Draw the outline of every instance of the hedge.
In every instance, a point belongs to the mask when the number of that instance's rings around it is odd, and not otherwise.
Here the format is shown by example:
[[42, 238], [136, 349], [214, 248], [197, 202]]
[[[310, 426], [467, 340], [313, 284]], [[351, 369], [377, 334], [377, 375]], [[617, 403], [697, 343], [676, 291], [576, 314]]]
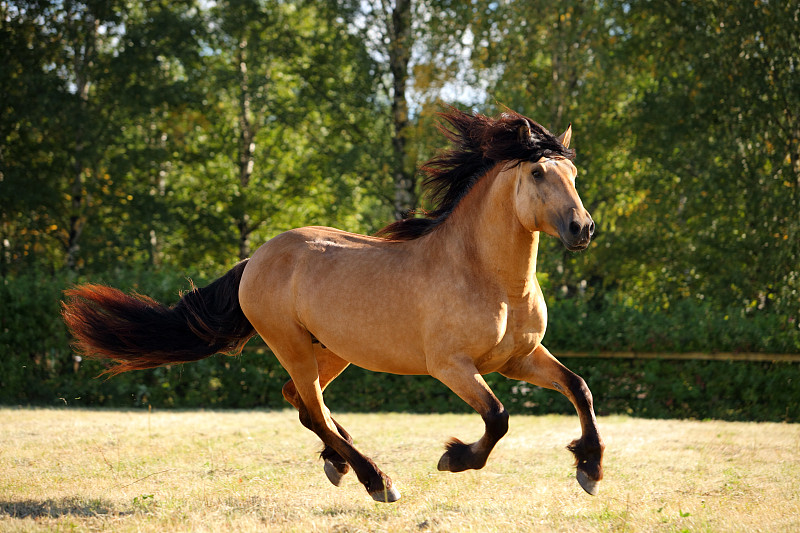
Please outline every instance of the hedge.
[[[566, 363], [586, 380], [592, 390], [598, 415], [621, 414], [652, 418], [678, 418], [800, 422], [800, 364], [784, 362], [753, 362], [570, 358]], [[92, 378], [102, 369], [98, 362], [82, 363], [58, 372], [33, 364], [18, 374], [25, 386], [13, 391], [4, 381], [0, 400], [2, 404], [137, 407], [150, 405], [161, 408], [288, 408], [279, 391], [289, 377], [270, 352], [250, 350], [240, 357], [217, 356], [195, 363], [136, 372], [105, 380]], [[370, 372], [352, 366], [326, 389], [326, 402], [332, 410], [354, 412], [387, 411], [418, 412], [470, 412], [470, 408], [442, 384], [429, 376], [400, 376]], [[490, 373], [485, 379], [511, 413], [538, 414], [575, 412], [572, 406], [561, 394]], [[2, 364], [4, 376], [8, 364]]]
[[[69, 338], [58, 313], [63, 288], [81, 280], [65, 276], [39, 275], [0, 282], [0, 404], [184, 408], [287, 408], [280, 391], [288, 375], [258, 339], [242, 356], [232, 358], [220, 355], [195, 363], [124, 374], [108, 380], [94, 378], [104, 369], [98, 361], [76, 361], [69, 347]], [[592, 390], [598, 415], [619, 413], [652, 418], [674, 417], [699, 419], [800, 421], [800, 364], [784, 362], [698, 361], [689, 360], [568, 358], [563, 361], [586, 380]], [[583, 351], [621, 350], [662, 352], [727, 351], [800, 352], [800, 337], [795, 318], [764, 313], [723, 311], [689, 300], [667, 311], [635, 309], [603, 301], [558, 300], [551, 303], [546, 345], [557, 355], [560, 350]], [[351, 367], [326, 390], [326, 401], [333, 411], [470, 412], [470, 408], [439, 382], [427, 376], [397, 376], [369, 372]], [[490, 374], [485, 379], [512, 414], [574, 413], [571, 404], [558, 393]], [[121, 272], [103, 281], [125, 289], [135, 289], [166, 302], [175, 302], [178, 283], [186, 290], [188, 283], [179, 276]]]

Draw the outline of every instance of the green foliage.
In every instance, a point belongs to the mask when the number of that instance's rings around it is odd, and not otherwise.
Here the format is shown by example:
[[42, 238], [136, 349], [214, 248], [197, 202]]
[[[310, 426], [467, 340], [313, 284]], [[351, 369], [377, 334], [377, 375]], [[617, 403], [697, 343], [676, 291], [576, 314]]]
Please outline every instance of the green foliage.
[[[83, 280], [72, 275], [54, 276], [34, 274], [4, 281], [0, 288], [3, 313], [0, 317], [0, 404], [134, 407], [152, 405], [159, 407], [286, 408], [280, 391], [289, 376], [258, 339], [239, 357], [216, 356], [194, 363], [123, 374], [110, 379], [96, 378], [104, 368], [98, 361], [77, 361], [69, 348], [67, 332], [59, 316], [59, 305], [64, 287]], [[646, 417], [716, 418], [730, 420], [800, 420], [800, 372], [797, 363], [777, 363], [570, 358], [563, 361], [586, 380], [594, 394], [596, 408], [599, 414], [620, 413]], [[800, 346], [800, 330], [792, 323], [781, 324], [778, 317], [767, 315], [742, 315], [735, 319], [703, 307], [682, 306], [679, 311], [646, 313], [616, 305], [597, 310], [575, 300], [565, 300], [551, 306], [547, 344], [557, 356], [559, 351], [631, 350], [652, 351], [738, 350], [797, 351]], [[441, 383], [428, 376], [399, 376], [370, 372], [352, 367], [326, 389], [326, 402], [336, 411], [470, 412], [470, 408]], [[560, 394], [492, 374], [486, 380], [512, 413], [572, 413], [574, 407]], [[161, 302], [175, 303], [179, 291], [189, 289], [189, 282], [177, 274], [122, 271], [100, 281], [153, 296]], [[778, 332], [765, 337], [763, 331]], [[200, 286], [209, 280], [196, 279]]]
[[621, 52], [629, 62], [648, 66], [627, 117], [639, 170], [632, 181], [641, 198], [626, 220], [637, 232], [619, 232], [618, 254], [612, 259], [627, 274], [619, 283], [633, 298], [668, 303], [687, 297], [713, 299], [732, 307], [773, 306], [789, 314], [798, 310], [798, 281], [800, 186], [800, 122], [792, 110], [800, 100], [800, 93], [789, 65], [797, 61], [799, 7], [795, 4], [728, 4], [717, 1], [688, 5], [642, 2], [620, 19], [628, 38]]
[[797, 314], [784, 314], [755, 309], [743, 310], [734, 306], [729, 309], [720, 309], [699, 300], [681, 300], [666, 308], [653, 305], [632, 307], [606, 299], [599, 302], [576, 298], [551, 301], [548, 307], [549, 322], [545, 343], [561, 350], [584, 352], [613, 351], [662, 352], [741, 352], [800, 353], [800, 331]]
[[81, 273], [103, 273], [123, 262], [134, 267], [195, 266], [194, 271], [211, 271], [250, 251], [249, 241], [254, 247], [283, 229], [322, 222], [352, 230], [375, 231], [391, 211], [380, 204], [389, 174], [386, 153], [387, 122], [375, 102], [374, 64], [363, 43], [347, 30], [348, 19], [324, 11], [329, 7], [303, 2], [234, 1], [203, 4], [187, 0], [178, 2], [83, 3], [79, 2], [23, 2], [11, 7], [0, 4], [3, 46], [2, 108], [0, 112], [0, 273], [12, 273], [33, 266], [53, 271], [65, 267]]
[[[409, 52], [409, 42], [392, 41], [390, 3], [288, 0], [68, 2], [30, 0], [0, 4], [0, 403], [196, 406], [283, 406], [279, 388], [286, 375], [270, 355], [250, 352], [236, 360], [218, 356], [197, 364], [125, 375], [106, 381], [89, 379], [102, 370], [100, 363], [74, 360], [58, 311], [62, 289], [80, 281], [103, 282], [173, 302], [188, 273], [201, 285], [279, 231], [316, 223], [370, 234], [392, 219], [393, 175], [432, 155], [443, 142], [433, 128], [440, 98], [494, 114], [507, 105], [558, 132], [573, 123], [580, 194], [597, 223], [597, 236], [585, 254], [566, 253], [555, 239], [542, 238], [538, 268], [551, 309], [546, 344], [555, 351], [800, 352], [800, 161], [799, 6], [795, 3], [664, 3], [635, 1], [417, 2], [408, 38], [414, 43], [404, 87], [394, 86], [398, 54]], [[655, 416], [797, 419], [796, 402], [779, 394], [797, 394], [794, 364], [572, 359], [591, 383], [600, 410]], [[391, 377], [352, 369], [330, 387], [329, 398], [346, 409], [457, 410], [467, 407], [431, 378]], [[489, 377], [490, 381], [515, 408], [572, 411], [560, 395]]]

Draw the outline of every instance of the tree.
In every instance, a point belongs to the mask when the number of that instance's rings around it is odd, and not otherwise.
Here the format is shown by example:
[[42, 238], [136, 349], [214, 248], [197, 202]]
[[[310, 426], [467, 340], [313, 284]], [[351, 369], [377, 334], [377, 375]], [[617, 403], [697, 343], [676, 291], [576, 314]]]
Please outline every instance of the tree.
[[646, 89], [631, 121], [638, 134], [636, 148], [647, 169], [639, 175], [638, 184], [647, 197], [634, 219], [646, 232], [650, 245], [644, 258], [650, 268], [661, 270], [655, 286], [681, 296], [720, 301], [751, 309], [775, 305], [791, 313], [796, 313], [800, 280], [797, 263], [800, 252], [800, 166], [800, 119], [795, 111], [800, 105], [800, 86], [796, 82], [795, 66], [798, 62], [800, 6], [790, 3], [760, 2], [743, 6], [719, 2], [677, 5], [639, 2], [631, 4], [629, 15], [630, 50], [651, 65], [653, 82]]
[[[209, 215], [218, 220], [210, 224], [220, 230], [210, 235], [201, 224], [193, 224], [194, 210], [184, 209], [192, 243], [206, 251], [200, 255], [223, 257], [231, 242], [237, 242], [236, 252], [241, 259], [250, 255], [252, 239], [263, 239], [289, 227], [355, 216], [363, 207], [354, 203], [371, 194], [367, 192], [373, 181], [354, 181], [352, 171], [360, 169], [366, 174], [375, 173], [376, 163], [366, 164], [376, 152], [373, 140], [386, 135], [378, 133], [384, 124], [373, 119], [376, 112], [371, 62], [359, 40], [346, 31], [346, 21], [321, 4], [232, 1], [218, 4], [208, 11], [211, 26], [203, 75], [195, 81], [205, 94], [200, 121], [191, 131], [186, 143], [201, 156], [183, 171], [186, 194], [180, 201], [188, 204], [216, 206]], [[194, 184], [199, 175], [205, 187], [200, 193]], [[362, 229], [351, 221], [344, 226]], [[231, 237], [229, 227], [235, 227], [236, 235]]]
[[[127, 152], [137, 133], [162, 139], [163, 133], [153, 120], [166, 114], [165, 109], [182, 99], [181, 78], [171, 66], [182, 63], [179, 54], [191, 54], [191, 2], [171, 2], [168, 9], [160, 3], [118, 4], [106, 2], [25, 2], [4, 11], [5, 36], [11, 40], [10, 57], [23, 57], [27, 68], [10, 76], [8, 105], [9, 129], [3, 132], [4, 182], [28, 201], [16, 202], [5, 212], [4, 228], [18, 224], [35, 232], [35, 242], [21, 237], [32, 232], [16, 231], [25, 253], [36, 252], [40, 263], [63, 264], [72, 271], [86, 265], [86, 257], [97, 263], [108, 260], [108, 252], [123, 234], [118, 221], [131, 219], [126, 205], [135, 198], [147, 197], [151, 181], [140, 179], [134, 151]], [[34, 158], [18, 150], [31, 150], [37, 137], [45, 141]], [[30, 188], [30, 180], [46, 180], [39, 189]], [[96, 224], [88, 241], [86, 232], [92, 220]], [[32, 159], [41, 161], [39, 168], [24, 163]], [[35, 39], [37, 44], [25, 52], [25, 44]], [[153, 221], [140, 217], [134, 220], [145, 225]], [[103, 224], [103, 219], [116, 220], [113, 227]], [[142, 127], [145, 117], [150, 117], [150, 127]], [[42, 255], [51, 255], [51, 261], [41, 261]], [[61, 262], [55, 258], [60, 247]]]
[[[313, 4], [237, 1], [201, 6], [190, 1], [109, 3], [33, 2], [3, 11], [8, 75], [3, 80], [2, 162], [3, 188], [15, 195], [2, 195], [3, 268], [36, 252], [36, 263], [80, 269], [104, 270], [117, 265], [203, 265], [201, 270], [249, 253], [251, 237], [264, 238], [288, 226], [339, 220], [352, 230], [370, 226], [378, 203], [375, 184], [381, 182], [381, 142], [386, 124], [374, 95], [373, 64], [359, 40], [346, 30], [346, 20]], [[30, 187], [30, 179], [42, 182], [39, 188]]]
[[540, 270], [550, 283], [562, 293], [573, 295], [588, 283], [597, 290], [616, 286], [614, 270], [608, 267], [621, 251], [616, 245], [618, 233], [626, 231], [625, 217], [640, 199], [632, 186], [631, 150], [632, 138], [624, 117], [646, 75], [634, 65], [627, 64], [620, 52], [622, 42], [618, 18], [625, 13], [621, 6], [606, 2], [581, 2], [568, 0], [555, 5], [543, 2], [479, 2], [473, 4], [473, 21], [471, 27], [476, 45], [473, 49], [472, 61], [494, 102], [488, 100], [485, 105], [489, 112], [501, 112], [507, 107], [531, 117], [558, 135], [571, 123], [579, 171], [577, 186], [583, 200], [597, 223], [597, 231], [590, 252], [579, 254], [568, 253], [554, 238], [541, 241]]
[[57, 184], [60, 177], [53, 167], [68, 165], [66, 152], [61, 149], [63, 138], [61, 134], [63, 123], [58, 112], [61, 100], [54, 96], [65, 92], [64, 84], [52, 67], [59, 61], [60, 45], [37, 19], [45, 18], [46, 8], [1, 2], [0, 7], [0, 221], [0, 236], [2, 275], [6, 275], [16, 262], [30, 263], [34, 250], [38, 256], [48, 240], [47, 236], [54, 221], [50, 214], [61, 201]]
[[388, 109], [391, 120], [391, 201], [396, 219], [402, 218], [420, 205], [416, 168], [420, 158], [430, 155], [433, 134], [432, 108], [441, 104], [437, 101], [445, 83], [464, 56], [465, 45], [463, 39], [467, 26], [468, 5], [438, 0], [373, 0], [367, 1], [335, 0], [336, 9], [352, 22], [365, 46], [375, 60], [376, 76], [382, 89], [379, 99], [389, 103]]

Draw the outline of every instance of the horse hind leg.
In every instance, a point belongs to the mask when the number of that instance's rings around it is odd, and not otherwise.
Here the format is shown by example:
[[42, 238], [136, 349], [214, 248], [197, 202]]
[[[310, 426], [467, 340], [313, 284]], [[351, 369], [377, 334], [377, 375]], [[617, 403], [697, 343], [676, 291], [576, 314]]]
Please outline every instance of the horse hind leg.
[[475, 367], [471, 360], [465, 359], [460, 363], [452, 364], [435, 370], [432, 374], [454, 392], [480, 414], [485, 424], [485, 434], [476, 442], [467, 444], [453, 437], [446, 445], [446, 450], [440, 459], [437, 468], [441, 471], [459, 472], [469, 469], [479, 469], [485, 466], [488, 457], [496, 444], [508, 431], [508, 414], [501, 402], [495, 396]]
[[400, 498], [400, 494], [393, 486], [391, 479], [378, 469], [370, 459], [359, 452], [339, 431], [323, 401], [318, 366], [309, 334], [299, 328], [295, 328], [296, 334], [279, 338], [262, 335], [290, 376], [297, 395], [301, 423], [312, 430], [330, 449], [352, 467], [360, 481], [374, 500], [382, 502], [394, 502]]
[[[318, 343], [314, 343], [313, 348], [318, 367], [320, 386], [323, 393], [328, 384], [339, 375], [350, 364]], [[319, 456], [324, 460], [324, 472], [331, 483], [336, 486], [340, 486], [343, 478], [351, 470], [349, 465], [333, 448], [325, 444]], [[284, 386], [282, 392], [285, 399], [299, 411], [305, 410], [293, 381], [289, 380]], [[353, 444], [353, 439], [349, 434], [335, 419], [331, 418], [338, 432], [348, 443]], [[301, 413], [300, 421], [309, 420], [307, 414]]]
[[[322, 400], [321, 391], [316, 381], [304, 389], [304, 384], [294, 378], [303, 407], [300, 411], [301, 422], [317, 434], [324, 443], [323, 456], [326, 460], [326, 474], [335, 485], [347, 471], [346, 463], [352, 467], [357, 477], [374, 500], [382, 502], [394, 502], [400, 498], [400, 493], [393, 486], [392, 480], [381, 471], [372, 460], [362, 454], [353, 446], [351, 437], [345, 432], [346, 437], [341, 434], [343, 430], [330, 416]], [[315, 401], [315, 396], [320, 401]]]
[[[323, 448], [320, 453], [320, 458], [324, 459], [324, 472], [331, 483], [335, 486], [340, 486], [343, 478], [350, 471], [350, 467], [346, 460], [339, 455], [331, 446], [323, 443]], [[310, 414], [300, 399], [292, 380], [290, 380], [283, 386], [283, 395], [298, 411], [300, 415], [300, 421], [309, 430], [314, 431], [311, 422]], [[351, 444], [353, 443], [353, 439], [336, 420], [331, 417], [331, 420], [336, 427], [337, 431], [341, 437]]]

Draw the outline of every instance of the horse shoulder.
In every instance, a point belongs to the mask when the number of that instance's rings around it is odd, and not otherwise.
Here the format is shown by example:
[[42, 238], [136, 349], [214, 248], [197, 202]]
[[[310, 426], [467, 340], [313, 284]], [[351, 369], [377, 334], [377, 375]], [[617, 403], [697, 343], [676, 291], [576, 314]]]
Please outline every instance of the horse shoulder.
[[502, 366], [511, 358], [532, 352], [541, 341], [545, 333], [547, 318], [546, 307], [540, 290], [536, 284], [535, 289], [525, 294], [506, 295], [504, 326], [493, 345], [476, 359], [476, 366], [483, 373], [495, 371]]
[[511, 309], [508, 323], [507, 334], [515, 343], [515, 347], [524, 351], [530, 347], [531, 351], [539, 343], [545, 334], [547, 323], [547, 308], [542, 293], [537, 284], [534, 290], [518, 300]]
[[509, 303], [501, 287], [489, 279], [483, 279], [468, 268], [453, 268], [451, 263], [451, 268], [431, 276], [423, 298], [420, 302], [423, 320], [423, 343], [429, 369], [446, 364], [454, 355], [466, 355], [473, 359], [478, 367], [482, 356], [490, 352], [504, 336], [507, 326]]

